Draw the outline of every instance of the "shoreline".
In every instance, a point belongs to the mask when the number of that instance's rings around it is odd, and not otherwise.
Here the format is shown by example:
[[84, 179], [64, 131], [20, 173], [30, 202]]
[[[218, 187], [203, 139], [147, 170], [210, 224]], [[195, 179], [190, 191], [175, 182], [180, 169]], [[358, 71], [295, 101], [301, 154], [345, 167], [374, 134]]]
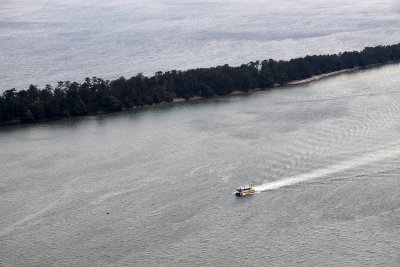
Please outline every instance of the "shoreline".
[[215, 95], [209, 98], [205, 98], [200, 96], [196, 96], [188, 99], [180, 98], [173, 98], [171, 102], [162, 102], [150, 105], [138, 106], [122, 109], [123, 110], [109, 112], [101, 111], [95, 113], [91, 113], [80, 116], [70, 116], [61, 118], [47, 119], [37, 121], [29, 122], [22, 122], [19, 120], [14, 120], [0, 123], [0, 128], [7, 126], [22, 125], [27, 125], [38, 124], [55, 121], [61, 121], [73, 118], [95, 116], [117, 113], [133, 111], [134, 110], [143, 110], [151, 108], [155, 108], [163, 106], [174, 106], [186, 103], [209, 100], [227, 97], [245, 95], [251, 94], [255, 92], [272, 90], [287, 87], [297, 86], [332, 77], [342, 74], [349, 73], [357, 72], [363, 70], [370, 69], [383, 66], [400, 63], [400, 61], [390, 61], [385, 63], [380, 63], [366, 66], [340, 70], [332, 72], [312, 76], [308, 78], [297, 80], [290, 81], [285, 84], [276, 84], [272, 87], [264, 88], [257, 88], [251, 89], [247, 91], [243, 91], [235, 90], [228, 94], [224, 95]]
[[299, 85], [308, 83], [326, 78], [332, 77], [340, 74], [347, 73], [355, 72], [358, 70], [360, 70], [360, 67], [356, 67], [358, 68], [347, 69], [341, 70], [323, 74], [312, 76], [312, 77], [300, 80], [296, 80], [288, 82], [287, 85], [291, 86], [292, 85]]

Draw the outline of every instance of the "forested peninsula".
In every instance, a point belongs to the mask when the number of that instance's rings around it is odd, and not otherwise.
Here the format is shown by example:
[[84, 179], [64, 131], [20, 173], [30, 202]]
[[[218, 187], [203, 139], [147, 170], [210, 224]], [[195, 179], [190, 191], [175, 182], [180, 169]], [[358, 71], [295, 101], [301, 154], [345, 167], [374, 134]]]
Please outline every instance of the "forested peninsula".
[[353, 51], [330, 55], [315, 55], [292, 59], [288, 61], [276, 61], [272, 59], [252, 62], [238, 66], [232, 66], [226, 65], [207, 68], [200, 68], [183, 71], [174, 70], [165, 72], [158, 72], [153, 76], [149, 77], [139, 74], [128, 79], [123, 77], [110, 81], [95, 77], [85, 79], [82, 83], [66, 81], [60, 82], [54, 87], [50, 85], [40, 88], [31, 84], [28, 89], [18, 91], [14, 88], [6, 91], [0, 97], [0, 125], [15, 123], [29, 123], [66, 117], [117, 111], [167, 102], [171, 102], [175, 99], [190, 99], [194, 97], [208, 98], [230, 94], [234, 91], [246, 92], [255, 89], [267, 89], [277, 85], [284, 85], [292, 81], [307, 79], [317, 75], [326, 74], [343, 70], [363, 67], [400, 60], [400, 43], [395, 45], [367, 47], [360, 51]]

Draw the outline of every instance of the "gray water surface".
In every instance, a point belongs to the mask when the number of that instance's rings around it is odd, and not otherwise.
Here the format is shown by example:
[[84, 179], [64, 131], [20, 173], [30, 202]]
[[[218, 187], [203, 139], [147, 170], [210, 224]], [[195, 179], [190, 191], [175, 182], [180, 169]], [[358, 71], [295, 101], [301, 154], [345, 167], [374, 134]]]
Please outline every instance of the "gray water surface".
[[[42, 124], [0, 128], [0, 266], [400, 266], [400, 64], [338, 76], [304, 85], [240, 96], [91, 117], [86, 117]], [[232, 195], [234, 188], [249, 181], [265, 190], [275, 181], [285, 181], [281, 185], [246, 198], [238, 198]]]
[[81, 81], [86, 77], [96, 76], [111, 79], [124, 75], [129, 77], [139, 72], [150, 75], [157, 71], [213, 66], [225, 63], [239, 65], [250, 61], [268, 59], [289, 59], [310, 54], [335, 53], [372, 46], [398, 43], [400, 39], [400, 6], [398, 0], [334, 0], [328, 1], [316, 0], [201, 0], [59, 0], [55, 1], [41, 0], [1, 0], [0, 8], [0, 93], [9, 88], [26, 89], [31, 82], [42, 87], [47, 83], [54, 85], [60, 80]]

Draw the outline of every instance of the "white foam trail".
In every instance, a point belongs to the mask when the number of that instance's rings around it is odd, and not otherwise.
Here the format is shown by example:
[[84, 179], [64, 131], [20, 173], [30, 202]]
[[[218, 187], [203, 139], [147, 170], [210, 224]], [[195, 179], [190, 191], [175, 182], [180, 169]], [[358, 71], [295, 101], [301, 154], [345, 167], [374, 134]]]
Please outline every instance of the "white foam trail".
[[256, 191], [262, 191], [271, 190], [304, 182], [319, 178], [325, 177], [329, 175], [342, 172], [347, 170], [366, 165], [399, 155], [400, 155], [400, 150], [397, 145], [393, 145], [391, 149], [380, 150], [370, 153], [364, 155], [347, 161], [343, 161], [333, 165], [329, 166], [328, 168], [320, 169], [310, 172], [298, 175], [288, 178], [272, 182], [269, 182], [255, 187]]

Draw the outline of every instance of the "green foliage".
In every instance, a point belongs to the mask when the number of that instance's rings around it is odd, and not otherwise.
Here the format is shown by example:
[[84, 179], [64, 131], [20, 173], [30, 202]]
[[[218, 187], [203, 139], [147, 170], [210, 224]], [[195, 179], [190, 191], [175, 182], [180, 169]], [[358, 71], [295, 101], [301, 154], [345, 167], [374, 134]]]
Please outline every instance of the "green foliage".
[[252, 62], [235, 67], [227, 65], [208, 68], [201, 68], [184, 71], [173, 70], [166, 72], [157, 72], [153, 77], [147, 77], [140, 73], [128, 79], [121, 77], [110, 82], [97, 77], [85, 78], [83, 83], [69, 82], [70, 81], [59, 82], [55, 88], [49, 85], [42, 89], [30, 84], [29, 89], [17, 91], [14, 89], [6, 90], [0, 98], [0, 123], [15, 120], [23, 122], [32, 122], [46, 119], [61, 118], [67, 116], [76, 116], [99, 112], [110, 112], [119, 110], [164, 102], [171, 102], [175, 97], [187, 99], [197, 96], [208, 98], [217, 95], [226, 95], [235, 90], [246, 91], [257, 88], [270, 88], [277, 84], [283, 85], [290, 81], [304, 79], [317, 75], [345, 69], [383, 63], [400, 59], [400, 44], [387, 46], [367, 47], [361, 51], [344, 52], [337, 55], [316, 55], [284, 61], [267, 60]]
[[201, 84], [199, 87], [199, 94], [200, 96], [205, 98], [209, 98], [213, 96], [214, 96], [214, 92], [210, 87], [205, 84]]
[[106, 96], [100, 101], [100, 105], [101, 110], [108, 111], [116, 111], [121, 110], [122, 106], [120, 102], [115, 96], [109, 95], [110, 96]]
[[32, 103], [31, 111], [32, 115], [32, 116], [35, 120], [39, 120], [39, 119], [43, 118], [44, 114], [44, 110], [43, 103], [39, 100], [37, 100]]

